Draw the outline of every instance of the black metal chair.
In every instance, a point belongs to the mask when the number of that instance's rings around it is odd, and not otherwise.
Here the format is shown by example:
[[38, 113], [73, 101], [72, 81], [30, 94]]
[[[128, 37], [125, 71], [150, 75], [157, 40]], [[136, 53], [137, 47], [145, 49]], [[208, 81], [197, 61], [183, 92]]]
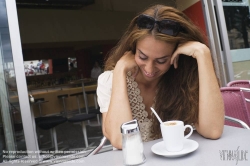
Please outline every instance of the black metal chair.
[[[101, 114], [100, 109], [97, 103], [97, 99], [96, 90], [94, 89], [95, 90], [90, 90], [86, 91], [85, 88], [85, 86], [84, 79], [81, 79], [82, 85], [83, 97], [86, 111], [89, 115], [91, 113], [96, 115], [97, 120], [97, 124], [95, 124], [90, 121], [88, 121], [88, 125], [92, 127], [101, 127], [102, 124], [100, 114]], [[88, 95], [93, 95], [94, 97], [95, 107], [93, 108], [94, 107], [89, 107]], [[96, 136], [94, 137], [89, 137], [89, 139], [98, 139], [103, 136]], [[102, 134], [101, 132], [100, 134]]]
[[42, 116], [42, 108], [41, 104], [48, 102], [49, 101], [45, 101], [44, 98], [36, 98], [38, 99], [34, 99], [34, 104], [37, 105], [38, 105], [40, 116]]
[[[52, 147], [56, 148], [54, 149], [57, 150], [58, 150], [57, 136], [56, 133], [56, 126], [63, 123], [67, 121], [67, 118], [60, 115], [58, 116], [42, 116], [42, 109], [41, 104], [48, 102], [49, 101], [45, 101], [44, 98], [38, 98], [40, 99], [35, 99], [33, 105], [38, 105], [40, 113], [40, 117], [35, 118], [35, 120], [36, 126], [37, 126], [41, 129], [46, 130], [50, 130], [51, 138]], [[41, 144], [40, 137], [38, 131], [38, 139], [40, 146]]]
[[62, 99], [63, 107], [62, 115], [63, 114], [66, 118], [67, 114], [66, 116], [67, 112], [66, 107], [65, 99], [68, 98], [68, 94], [61, 94], [63, 95], [58, 95], [57, 97], [58, 99]]
[[18, 142], [25, 142], [23, 129], [23, 125], [21, 119], [20, 109], [17, 107], [19, 107], [19, 103], [18, 102], [14, 103], [9, 102], [10, 108], [10, 110], [11, 118], [14, 130], [15, 142], [16, 149], [18, 149], [18, 145], [17, 147]]
[[[87, 113], [93, 113], [97, 115], [97, 119], [98, 125], [101, 125], [101, 120], [100, 116], [101, 114], [100, 109], [98, 105], [97, 100], [96, 90], [92, 90], [90, 91], [85, 91], [86, 95], [84, 98], [85, 104], [86, 109]], [[94, 106], [94, 108], [90, 108], [88, 105], [88, 102], [87, 95], [94, 95], [95, 108]]]
[[79, 110], [79, 114], [77, 114], [72, 117], [68, 118], [68, 122], [75, 123], [80, 122], [81, 124], [84, 137], [85, 146], [88, 147], [88, 140], [87, 133], [86, 124], [85, 122], [96, 118], [96, 114], [82, 114], [81, 111], [79, 99], [79, 95], [80, 96], [84, 94], [81, 92], [80, 93], [76, 93], [69, 95], [72, 96], [76, 96], [77, 100], [78, 110]]
[[35, 119], [35, 122], [38, 127], [44, 130], [50, 130], [51, 137], [52, 141], [52, 147], [55, 147], [55, 150], [58, 150], [57, 136], [56, 131], [56, 126], [58, 126], [58, 125], [63, 123], [67, 121], [67, 118], [66, 118], [62, 116], [51, 116], [49, 117], [39, 117]]
[[75, 123], [80, 122], [81, 124], [84, 137], [85, 146], [88, 147], [88, 141], [87, 132], [86, 125], [85, 121], [86, 121], [96, 118], [96, 114], [78, 114], [70, 118], [68, 118], [68, 122]]
[[78, 93], [70, 94], [71, 97], [74, 96], [76, 97], [78, 109], [79, 114], [83, 113], [81, 111], [81, 110], [79, 96], [83, 95], [83, 93], [81, 92]]

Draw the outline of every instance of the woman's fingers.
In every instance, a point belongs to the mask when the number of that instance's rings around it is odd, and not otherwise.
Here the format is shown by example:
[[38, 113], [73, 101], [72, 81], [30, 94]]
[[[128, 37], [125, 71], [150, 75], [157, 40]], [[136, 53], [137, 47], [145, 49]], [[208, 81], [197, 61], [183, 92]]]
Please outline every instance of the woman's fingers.
[[132, 76], [136, 76], [137, 75], [139, 70], [137, 65], [135, 61], [135, 55], [131, 52], [133, 51], [126, 51], [120, 59], [119, 61], [122, 63], [120, 63], [121, 67], [125, 67], [126, 72], [131, 71], [132, 75]]
[[194, 55], [196, 48], [197, 50], [196, 46], [197, 48], [199, 44], [198, 42], [189, 41], [191, 42], [181, 43], [183, 44], [178, 44], [177, 48], [173, 54], [171, 60], [171, 64], [173, 64], [176, 69], [178, 66], [179, 55], [183, 55], [190, 56], [194, 58], [195, 58], [195, 55]]
[[175, 66], [173, 67], [176, 68], [178, 67], [178, 63], [179, 55], [175, 53], [174, 53], [171, 58], [171, 64]]
[[175, 60], [174, 58], [174, 66], [176, 70], [178, 66], [178, 62], [179, 56], [176, 56]]
[[134, 68], [133, 77], [135, 78], [137, 75], [139, 71], [139, 67], [137, 66], [135, 67]]

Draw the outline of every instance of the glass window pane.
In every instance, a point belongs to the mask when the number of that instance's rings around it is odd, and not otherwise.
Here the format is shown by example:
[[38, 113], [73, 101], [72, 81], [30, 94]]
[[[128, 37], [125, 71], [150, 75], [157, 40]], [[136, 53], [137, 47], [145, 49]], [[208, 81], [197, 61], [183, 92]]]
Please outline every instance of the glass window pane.
[[[8, 160], [26, 156], [26, 153], [17, 154], [21, 151], [26, 151], [26, 145], [23, 130], [20, 108], [19, 109], [18, 95], [16, 89], [17, 89], [16, 84], [16, 79], [14, 70], [13, 65], [13, 57], [11, 47], [9, 30], [7, 18], [6, 7], [5, 0], [0, 0], [0, 163]], [[9, 152], [11, 151], [16, 152], [11, 156]], [[15, 155], [18, 154], [20, 156]]]
[[243, 1], [231, 3], [233, 2], [223, 2], [223, 6], [226, 24], [227, 28], [228, 36], [231, 52], [233, 68], [234, 75], [234, 79], [237, 80], [244, 80], [242, 79], [249, 80], [250, 78], [250, 53], [249, 55], [250, 49], [250, 14], [249, 1], [247, 0], [241, 0]]

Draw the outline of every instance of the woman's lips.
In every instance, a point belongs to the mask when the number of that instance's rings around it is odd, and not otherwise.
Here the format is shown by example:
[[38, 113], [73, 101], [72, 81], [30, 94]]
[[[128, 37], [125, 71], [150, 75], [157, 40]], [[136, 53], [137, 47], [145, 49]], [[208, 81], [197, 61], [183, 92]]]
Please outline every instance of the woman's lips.
[[151, 78], [155, 76], [156, 75], [156, 71], [155, 73], [147, 73], [145, 70], [144, 73], [146, 76]]

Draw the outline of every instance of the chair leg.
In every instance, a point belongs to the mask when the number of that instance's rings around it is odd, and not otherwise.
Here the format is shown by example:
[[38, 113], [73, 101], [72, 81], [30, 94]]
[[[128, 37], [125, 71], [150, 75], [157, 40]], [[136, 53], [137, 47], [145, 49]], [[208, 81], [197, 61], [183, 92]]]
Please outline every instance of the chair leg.
[[58, 151], [57, 136], [55, 127], [51, 129], [50, 130], [51, 134], [51, 138], [52, 146], [54, 143], [55, 151]]
[[50, 131], [51, 143], [52, 147], [55, 147], [53, 135], [53, 128], [52, 128], [48, 131]]
[[97, 97], [96, 94], [94, 96], [95, 108], [96, 109], [98, 109]]
[[[94, 95], [95, 109], [98, 109], [97, 97], [96, 94]], [[97, 116], [98, 125], [101, 125], [100, 121], [100, 117], [98, 113]]]
[[41, 103], [38, 103], [39, 110], [40, 114], [40, 116], [42, 116], [42, 112]]
[[102, 124], [100, 122], [99, 114], [97, 114], [97, 119], [98, 125]]
[[87, 134], [86, 125], [84, 121], [83, 120], [81, 124], [82, 126], [83, 134], [84, 136], [85, 146], [88, 147], [88, 143]]
[[79, 96], [77, 94], [76, 99], [77, 97], [77, 102], [79, 113], [80, 115], [81, 113], [79, 100]]
[[67, 113], [65, 101], [65, 98], [64, 97], [62, 98], [64, 111], [64, 116], [67, 117]]
[[39, 129], [37, 127], [36, 131], [37, 135], [38, 145], [41, 146], [42, 145], [40, 137]]

